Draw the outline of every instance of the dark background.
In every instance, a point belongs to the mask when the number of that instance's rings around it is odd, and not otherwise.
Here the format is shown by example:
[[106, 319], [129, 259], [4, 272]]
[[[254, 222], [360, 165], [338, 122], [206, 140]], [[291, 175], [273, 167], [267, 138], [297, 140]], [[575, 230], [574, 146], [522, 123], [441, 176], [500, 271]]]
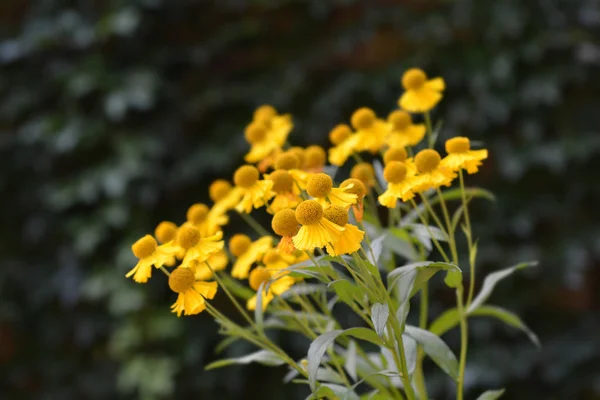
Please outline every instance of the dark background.
[[[3, 398], [51, 399], [154, 398], [258, 399], [305, 398], [307, 389], [280, 383], [285, 370], [250, 366], [203, 372], [203, 365], [216, 358], [217, 329], [207, 316], [178, 319], [168, 312], [174, 297], [159, 274], [145, 287], [123, 277], [133, 264], [130, 244], [165, 218], [181, 222], [188, 204], [207, 200], [207, 184], [216, 177], [229, 177], [247, 149], [242, 133], [255, 107], [266, 102], [294, 115], [293, 144], [326, 144], [328, 130], [360, 106], [369, 106], [384, 115], [396, 105], [402, 71], [415, 65], [446, 79], [448, 92], [433, 116], [444, 119], [444, 137], [461, 134], [483, 142], [492, 155], [481, 172], [468, 181], [496, 192], [498, 202], [478, 201], [474, 208], [479, 245], [479, 276], [521, 260], [540, 259], [540, 266], [500, 283], [490, 301], [518, 312], [540, 337], [544, 348], [539, 353], [522, 334], [491, 320], [473, 320], [467, 375], [468, 400], [489, 388], [507, 387], [506, 399], [600, 399], [600, 231], [598, 206], [600, 159], [600, 2], [592, 0], [323, 1], [177, 0], [1, 0], [0, 5], [0, 260], [0, 392]], [[452, 384], [431, 365], [426, 363], [431, 392], [439, 399], [451, 399]], [[433, 315], [452, 305], [452, 294], [440, 284], [434, 291]], [[288, 335], [281, 341], [298, 359], [306, 352], [306, 343]], [[252, 348], [236, 344], [221, 356], [242, 355]], [[454, 347], [459, 343], [454, 332], [443, 337]], [[219, 295], [214, 302], [228, 307]]]

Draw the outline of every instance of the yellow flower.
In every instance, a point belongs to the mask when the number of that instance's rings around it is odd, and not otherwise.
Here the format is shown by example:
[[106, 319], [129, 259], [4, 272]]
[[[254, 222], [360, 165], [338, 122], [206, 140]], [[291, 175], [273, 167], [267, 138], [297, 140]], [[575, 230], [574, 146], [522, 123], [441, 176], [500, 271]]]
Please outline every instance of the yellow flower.
[[426, 149], [419, 152], [416, 156], [414, 161], [418, 172], [418, 175], [411, 180], [411, 190], [416, 193], [419, 193], [433, 188], [437, 188], [443, 185], [449, 187], [456, 174], [448, 168], [440, 164], [441, 158], [438, 152], [432, 149]]
[[428, 80], [426, 74], [421, 69], [413, 68], [406, 71], [402, 78], [402, 84], [405, 90], [398, 102], [400, 107], [410, 112], [426, 112], [432, 109], [442, 98], [442, 93], [445, 89], [445, 83], [443, 79], [439, 77]]
[[405, 111], [399, 110], [395, 110], [388, 115], [388, 122], [392, 130], [386, 140], [387, 146], [398, 148], [411, 147], [417, 145], [424, 137], [426, 132], [426, 128], [424, 124], [413, 124], [411, 115]]
[[293, 210], [289, 209], [282, 209], [284, 210], [277, 211], [273, 217], [271, 225], [274, 232], [278, 235], [282, 237], [277, 247], [278, 251], [283, 254], [291, 254], [296, 250], [291, 239], [299, 232], [300, 227]]
[[267, 137], [277, 144], [279, 148], [283, 147], [293, 127], [293, 123], [290, 114], [278, 114], [275, 108], [269, 105], [263, 105], [256, 109], [253, 116], [253, 121], [264, 124], [268, 130]]
[[350, 177], [359, 180], [363, 183], [365, 187], [369, 188], [374, 186], [376, 182], [375, 179], [375, 172], [374, 168], [370, 163], [364, 162], [360, 162], [353, 166], [350, 172]]
[[407, 201], [413, 198], [414, 194], [411, 189], [411, 182], [406, 165], [400, 161], [390, 161], [384, 169], [384, 179], [388, 182], [388, 186], [385, 192], [378, 197], [379, 202], [384, 206], [390, 208], [396, 208], [397, 199], [401, 199], [403, 201]]
[[321, 146], [315, 145], [307, 147], [304, 151], [304, 157], [303, 170], [309, 172], [322, 172], [327, 158], [325, 150]]
[[135, 267], [126, 274], [127, 279], [133, 275], [134, 281], [138, 283], [146, 283], [151, 276], [152, 272], [152, 266], [159, 268], [172, 258], [170, 255], [166, 255], [160, 251], [158, 249], [156, 240], [150, 235], [146, 235], [132, 245], [132, 253], [139, 259]]
[[179, 267], [172, 271], [168, 281], [170, 289], [178, 295], [176, 302], [171, 306], [172, 312], [176, 313], [179, 318], [183, 312], [184, 315], [194, 315], [200, 313], [206, 308], [205, 299], [213, 299], [217, 290], [217, 282], [196, 281], [193, 269]]
[[186, 215], [187, 221], [198, 228], [202, 236], [205, 237], [213, 235], [220, 231], [222, 226], [226, 225], [230, 221], [228, 217], [221, 208], [217, 208], [209, 209], [208, 206], [202, 203], [196, 203], [189, 207]]
[[227, 254], [223, 249], [214, 253], [212, 253], [206, 262], [200, 264], [197, 260], [190, 263], [190, 267], [195, 271], [195, 276], [196, 280], [207, 280], [213, 278], [213, 272], [224, 270], [229, 262]]
[[369, 151], [374, 154], [378, 153], [384, 144], [386, 138], [390, 130], [387, 123], [377, 117], [373, 110], [364, 107], [355, 111], [351, 118], [351, 123], [356, 131], [357, 138], [356, 151]]
[[259, 172], [254, 166], [246, 165], [239, 168], [234, 175], [234, 181], [236, 188], [241, 192], [242, 196], [240, 201], [235, 207], [238, 212], [243, 213], [250, 213], [253, 208], [259, 208], [267, 203], [267, 201], [273, 197], [275, 193], [271, 190], [273, 185], [272, 181], [259, 180]]
[[316, 173], [309, 177], [306, 189], [308, 194], [313, 197], [324, 207], [330, 203], [342, 206], [347, 209], [356, 202], [357, 195], [347, 192], [347, 188], [334, 188], [332, 179], [326, 173]]
[[212, 201], [216, 203], [225, 199], [232, 189], [231, 184], [226, 180], [222, 179], [218, 179], [213, 181], [209, 187], [209, 196]]
[[293, 127], [290, 115], [278, 115], [276, 111], [272, 106], [266, 105], [260, 107], [255, 111], [253, 121], [246, 127], [245, 134], [246, 141], [251, 144], [251, 148], [249, 152], [245, 157], [246, 162], [251, 163], [259, 163], [259, 169], [264, 171], [273, 163], [275, 158], [285, 143], [290, 132]]
[[[296, 283], [295, 279], [287, 275], [274, 279], [271, 283], [267, 292], [267, 283], [273, 278], [273, 274], [277, 272], [263, 267], [257, 267], [249, 274], [249, 284], [252, 289], [256, 291], [261, 290], [261, 303], [263, 311], [267, 308], [268, 304], [275, 298], [273, 297], [280, 295], [289, 289]], [[255, 295], [247, 301], [247, 306], [248, 310], [256, 310], [257, 296]]]
[[361, 248], [361, 244], [365, 233], [352, 224], [348, 224], [348, 212], [343, 207], [332, 205], [324, 210], [324, 218], [344, 228], [342, 234], [334, 241], [326, 245], [327, 251], [329, 255], [334, 256], [353, 253], [357, 251]]
[[470, 140], [466, 137], [455, 137], [446, 141], [445, 147], [448, 154], [441, 162], [442, 166], [447, 167], [453, 171], [457, 171], [461, 169], [466, 169], [469, 174], [472, 174], [478, 172], [478, 167], [483, 164], [480, 162], [488, 157], [488, 153], [487, 149], [475, 150], [470, 150]]
[[283, 153], [279, 154], [275, 160], [275, 164], [274, 165], [276, 170], [283, 170], [290, 171], [288, 170], [298, 169], [301, 167], [299, 157], [293, 152], [288, 151]]
[[184, 254], [181, 267], [187, 267], [190, 262], [195, 260], [201, 263], [205, 262], [212, 254], [217, 252], [223, 248], [224, 244], [222, 240], [222, 232], [220, 231], [213, 235], [206, 237], [202, 237], [199, 229], [187, 221], [179, 228], [175, 239], [158, 247], [161, 252], [169, 255]]
[[[162, 244], [166, 243], [174, 239], [176, 235], [178, 227], [175, 223], [168, 221], [163, 221], [159, 223], [155, 229], [155, 236], [158, 242]], [[178, 260], [175, 256], [171, 256], [164, 264], [165, 266], [170, 267], [174, 266]]]
[[360, 137], [359, 135], [353, 134], [350, 127], [345, 124], [340, 124], [334, 127], [330, 133], [330, 140], [335, 147], [329, 148], [329, 162], [333, 165], [342, 166], [352, 154], [356, 151]]
[[236, 235], [230, 241], [230, 250], [237, 258], [232, 268], [231, 276], [240, 280], [247, 278], [251, 267], [254, 263], [261, 259], [266, 252], [273, 246], [273, 238], [270, 236], [265, 236], [253, 242], [249, 243], [240, 236]]
[[298, 205], [295, 212], [296, 219], [302, 226], [298, 232], [293, 238], [293, 242], [296, 248], [300, 250], [312, 250], [324, 247], [329, 243], [335, 242], [343, 232], [343, 228], [331, 222], [323, 217], [323, 208], [319, 202], [315, 200], [306, 200]]
[[264, 178], [273, 182], [273, 192], [275, 192], [275, 196], [268, 210], [270, 213], [274, 213], [282, 209], [291, 208], [295, 208], [300, 202], [302, 200], [300, 196], [300, 191], [296, 185], [295, 185], [293, 176], [287, 170], [277, 170], [267, 176], [266, 174]]
[[408, 156], [406, 149], [403, 147], [391, 147], [385, 152], [383, 158], [385, 166], [386, 165], [392, 161], [398, 161], [402, 162], [406, 161], [406, 160]]
[[353, 212], [355, 217], [358, 222], [362, 221], [364, 213], [364, 204], [363, 200], [367, 192], [367, 190], [363, 182], [357, 179], [353, 178], [349, 178], [344, 181], [340, 184], [340, 188], [345, 189], [346, 193], [351, 193], [357, 195], [357, 199], [356, 203], [352, 205]]
[[262, 122], [255, 122], [250, 123], [246, 128], [244, 133], [247, 141], [251, 146], [250, 150], [244, 157], [245, 161], [249, 163], [257, 163], [269, 156], [280, 147], [277, 143], [268, 137], [268, 127]]

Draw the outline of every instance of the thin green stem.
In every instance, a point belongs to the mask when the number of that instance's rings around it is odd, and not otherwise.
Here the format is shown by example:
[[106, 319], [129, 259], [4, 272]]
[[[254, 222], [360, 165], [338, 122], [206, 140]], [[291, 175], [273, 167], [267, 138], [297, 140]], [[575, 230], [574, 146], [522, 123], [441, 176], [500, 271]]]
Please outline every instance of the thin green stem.
[[458, 256], [455, 238], [452, 229], [451, 221], [449, 215], [448, 209], [447, 208], [446, 203], [440, 189], [436, 188], [439, 197], [444, 217], [446, 224], [446, 231], [448, 240], [450, 247], [452, 258], [455, 264], [458, 265]]
[[[428, 225], [423, 216], [419, 213], [417, 213], [422, 223], [425, 227], [434, 244], [446, 262], [450, 261], [438, 240], [434, 237]], [[411, 202], [414, 208], [416, 209], [417, 207], [416, 203], [411, 198]]]
[[467, 239], [469, 254], [470, 280], [466, 306], [468, 310], [474, 296], [475, 276], [475, 268], [474, 259], [471, 255], [472, 250], [473, 246], [471, 225], [470, 221], [470, 217], [468, 209], [468, 203], [466, 199], [466, 193], [464, 185], [464, 179], [462, 169], [459, 169], [459, 177], [462, 203], [463, 207], [463, 211], [466, 227], [467, 233], [468, 231]]
[[403, 383], [405, 392], [408, 400], [415, 400], [415, 396], [409, 377], [408, 369], [406, 361], [406, 357], [402, 335], [401, 327], [395, 315], [392, 315], [390, 319], [392, 323], [393, 330], [395, 335], [397, 350], [394, 347], [393, 352], [395, 360], [401, 370]]
[[459, 375], [457, 385], [457, 392], [456, 396], [457, 400], [463, 400], [464, 382], [468, 341], [468, 334], [467, 317], [463, 302], [463, 291], [462, 285], [456, 290], [457, 304], [460, 320], [460, 326], [461, 344], [459, 362]]
[[[428, 395], [423, 370], [424, 351], [420, 344], [417, 350], [417, 358], [414, 376], [415, 376], [415, 381], [420, 400], [424, 400], [428, 399]], [[428, 319], [428, 284], [426, 281], [421, 290], [420, 304], [419, 323], [419, 327], [422, 329], [427, 329]]]
[[222, 287], [224, 291], [228, 297], [244, 318], [250, 325], [254, 329], [256, 329], [255, 323], [249, 316], [245, 309], [241, 306], [235, 297], [234, 297], [218, 275], [206, 260], [205, 263], [211, 271], [213, 275], [217, 281], [220, 287]]
[[238, 213], [245, 221], [258, 235], [263, 236], [269, 236], [269, 234], [253, 217], [249, 214], [243, 213], [238, 211]]
[[434, 142], [435, 138], [433, 136], [433, 132], [430, 114], [429, 111], [424, 113], [424, 117], [427, 129], [427, 133], [428, 145], [429, 148], [433, 148], [435, 143]]

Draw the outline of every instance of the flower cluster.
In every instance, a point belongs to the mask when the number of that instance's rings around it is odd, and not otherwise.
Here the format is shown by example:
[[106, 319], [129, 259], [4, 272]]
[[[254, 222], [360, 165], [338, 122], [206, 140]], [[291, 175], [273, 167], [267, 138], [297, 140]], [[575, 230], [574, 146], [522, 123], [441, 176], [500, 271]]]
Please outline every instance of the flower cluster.
[[[447, 138], [442, 155], [435, 147], [441, 128], [433, 129], [430, 112], [442, 98], [445, 87], [443, 78], [428, 79], [421, 69], [409, 69], [401, 79], [404, 90], [395, 109], [384, 119], [365, 106], [352, 113], [349, 124], [341, 123], [331, 129], [329, 136], [332, 146], [328, 151], [314, 144], [305, 148], [289, 145], [288, 137], [294, 126], [291, 117], [268, 105], [259, 106], [243, 132], [250, 148], [230, 180], [218, 179], [207, 188], [212, 205], [198, 203], [191, 205], [182, 224], [163, 220], [152, 235], [145, 235], [131, 246], [138, 263], [126, 276], [145, 284], [156, 267], [167, 275], [169, 288], [179, 295], [171, 310], [178, 315], [194, 315], [206, 310], [222, 325], [224, 334], [244, 339], [264, 349], [244, 361], [267, 357], [270, 363], [288, 364], [293, 373], [305, 376], [317, 398], [327, 397], [336, 385], [316, 385], [322, 364], [324, 374], [347, 387], [340, 397], [352, 398], [353, 385], [339, 365], [338, 357], [348, 357], [351, 347], [322, 361], [323, 352], [308, 351], [308, 361], [295, 362], [264, 334], [263, 311], [272, 313], [269, 327], [294, 330], [313, 340], [312, 348], [344, 333], [330, 311], [338, 301], [345, 303], [367, 324], [366, 331], [346, 333], [381, 347], [381, 355], [365, 355], [364, 362], [371, 368], [354, 387], [364, 380], [385, 398], [405, 398], [398, 388], [411, 400], [415, 399], [414, 386], [422, 400], [428, 397], [421, 370], [424, 353], [435, 350], [434, 360], [447, 359], [446, 370], [457, 382], [457, 398], [462, 399], [466, 353], [468, 316], [488, 298], [474, 298], [476, 242], [471, 231], [468, 204], [474, 194], [464, 186], [464, 173], [475, 174], [488, 156], [487, 149], [472, 150], [469, 137]], [[456, 290], [457, 308], [442, 323], [449, 328], [461, 323], [461, 363], [440, 339], [435, 346], [423, 346], [418, 337], [428, 328], [426, 282], [441, 269], [447, 272], [446, 284]], [[220, 287], [251, 326], [243, 329], [206, 301], [213, 298]], [[465, 303], [456, 234], [460, 221], [468, 247], [468, 264], [471, 276]], [[420, 290], [421, 294], [420, 328], [407, 326], [406, 320], [409, 298]], [[255, 233], [253, 237], [226, 229], [232, 214], [239, 215]], [[271, 229], [265, 229], [251, 215], [259, 208], [271, 215]], [[413, 347], [416, 366], [409, 370], [403, 340], [419, 342]], [[458, 199], [462, 203], [451, 218], [447, 202]], [[380, 370], [391, 370], [389, 377], [372, 379]], [[401, 256], [409, 263], [396, 268], [396, 256]], [[453, 194], [441, 189], [459, 183]], [[330, 321], [315, 326], [313, 319]], [[246, 310], [256, 312], [253, 320]], [[339, 177], [349, 169], [349, 177]], [[455, 373], [448, 368], [458, 364]], [[434, 263], [429, 257], [442, 258]]]

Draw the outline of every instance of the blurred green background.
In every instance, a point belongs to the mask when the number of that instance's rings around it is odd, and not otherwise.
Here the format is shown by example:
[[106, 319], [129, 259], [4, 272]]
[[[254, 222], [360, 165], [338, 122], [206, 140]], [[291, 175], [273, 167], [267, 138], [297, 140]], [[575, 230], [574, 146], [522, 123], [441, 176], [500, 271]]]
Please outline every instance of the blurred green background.
[[[307, 389], [281, 383], [285, 370], [248, 366], [203, 372], [203, 365], [216, 358], [217, 329], [207, 315], [178, 319], [168, 311], [174, 298], [159, 275], [144, 287], [123, 278], [134, 262], [129, 245], [165, 218], [181, 222], [190, 203], [207, 200], [207, 184], [216, 177], [229, 177], [247, 149], [242, 132], [255, 107], [266, 102], [294, 115], [293, 144], [327, 144], [327, 132], [359, 106], [370, 106], [383, 115], [396, 106], [402, 71], [414, 65], [447, 79], [448, 93], [433, 115], [444, 120], [443, 136], [466, 135], [485, 144], [492, 154], [481, 173], [468, 181], [496, 192], [497, 203], [478, 201], [475, 207], [480, 248], [479, 276], [521, 260], [540, 259], [540, 266], [501, 283], [490, 301], [518, 312], [540, 337], [543, 347], [539, 353], [521, 333], [489, 320], [473, 320], [466, 386], [469, 400], [485, 389], [507, 387], [506, 399], [600, 399], [600, 225], [598, 173], [600, 169], [600, 2], [593, 0], [458, 0], [454, 1], [250, 0], [1, 0], [0, 5], [0, 174], [2, 239], [0, 243], [0, 391], [4, 399], [102, 399], [107, 398], [302, 399]], [[428, 362], [429, 391], [438, 399], [452, 399], [453, 385]], [[434, 316], [453, 303], [452, 294], [440, 284], [433, 291]], [[305, 355], [307, 342], [284, 335], [280, 341], [297, 359]], [[220, 356], [240, 355], [251, 351], [247, 345], [235, 345]], [[453, 347], [459, 343], [454, 331], [444, 337]], [[214, 302], [229, 307], [220, 295]]]

